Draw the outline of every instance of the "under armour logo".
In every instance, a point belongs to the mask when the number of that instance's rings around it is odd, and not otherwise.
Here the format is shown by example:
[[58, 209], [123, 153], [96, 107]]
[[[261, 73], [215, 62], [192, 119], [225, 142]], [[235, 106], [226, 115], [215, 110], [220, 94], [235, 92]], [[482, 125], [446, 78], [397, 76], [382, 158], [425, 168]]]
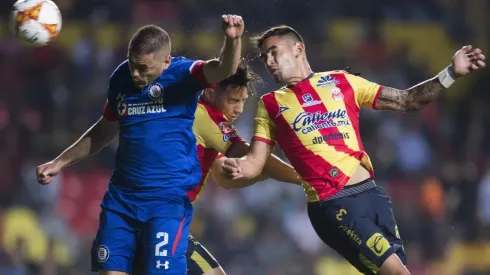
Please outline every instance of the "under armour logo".
[[159, 269], [161, 268], [159, 267], [165, 267], [165, 269], [168, 269], [169, 267], [169, 262], [167, 261], [164, 262], [166, 263], [162, 264], [159, 259], [156, 263], [156, 268]]

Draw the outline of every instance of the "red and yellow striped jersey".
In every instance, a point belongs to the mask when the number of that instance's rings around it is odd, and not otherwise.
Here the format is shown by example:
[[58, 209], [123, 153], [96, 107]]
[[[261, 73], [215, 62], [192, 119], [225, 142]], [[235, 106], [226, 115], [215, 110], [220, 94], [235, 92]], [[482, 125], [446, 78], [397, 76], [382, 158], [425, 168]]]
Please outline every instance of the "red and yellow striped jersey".
[[238, 134], [236, 130], [230, 122], [228, 122], [223, 112], [213, 107], [207, 103], [201, 100], [199, 100], [195, 114], [195, 120], [193, 126], [193, 131], [196, 137], [198, 157], [200, 162], [201, 172], [202, 173], [200, 182], [195, 188], [187, 192], [188, 195], [192, 202], [198, 198], [202, 192], [207, 181], [210, 169], [217, 158], [219, 153], [226, 154], [226, 151], [230, 149], [232, 145], [238, 142], [243, 142], [243, 140]]
[[277, 91], [263, 95], [259, 101], [255, 121], [255, 127], [254, 140], [262, 141], [273, 145], [277, 142], [295, 169], [300, 175], [304, 181], [303, 186], [309, 201], [323, 200], [340, 191], [348, 181], [361, 162], [366, 167], [374, 178], [374, 171], [370, 160], [362, 145], [359, 130], [359, 115], [361, 106], [373, 108], [382, 86], [343, 71], [330, 71], [332, 72], [315, 73], [306, 79], [291, 87], [284, 87]]

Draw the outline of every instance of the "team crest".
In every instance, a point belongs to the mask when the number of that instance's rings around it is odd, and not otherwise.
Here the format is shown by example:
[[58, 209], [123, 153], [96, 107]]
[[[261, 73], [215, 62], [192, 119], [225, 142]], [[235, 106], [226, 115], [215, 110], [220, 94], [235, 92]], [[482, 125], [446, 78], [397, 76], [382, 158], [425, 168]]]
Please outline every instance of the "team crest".
[[226, 135], [231, 134], [237, 132], [231, 123], [226, 121], [227, 122], [221, 122], [219, 125], [220, 132], [224, 135]]
[[336, 101], [342, 101], [344, 100], [344, 96], [341, 91], [338, 87], [335, 87], [331, 89], [330, 92], [332, 96], [332, 98]]
[[329, 172], [330, 176], [334, 178], [338, 176], [339, 174], [339, 170], [336, 168], [332, 168]]
[[102, 263], [107, 261], [109, 257], [109, 250], [106, 246], [102, 245], [99, 245], [97, 249], [97, 255], [98, 261]]
[[221, 122], [219, 125], [220, 132], [223, 134], [223, 140], [224, 142], [228, 142], [230, 139], [238, 136], [235, 129], [231, 123], [226, 121], [225, 122]]
[[164, 90], [162, 86], [158, 83], [154, 83], [148, 86], [148, 95], [150, 99], [155, 100], [160, 98], [163, 96]]

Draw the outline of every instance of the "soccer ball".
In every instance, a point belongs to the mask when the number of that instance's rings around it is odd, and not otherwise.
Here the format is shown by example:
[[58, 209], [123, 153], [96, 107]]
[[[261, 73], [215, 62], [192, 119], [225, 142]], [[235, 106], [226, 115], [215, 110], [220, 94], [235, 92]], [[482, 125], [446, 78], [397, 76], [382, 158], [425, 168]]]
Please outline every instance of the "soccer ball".
[[11, 14], [11, 27], [17, 38], [28, 45], [38, 47], [43, 46], [47, 44], [57, 37], [61, 29], [62, 23], [61, 14], [56, 4], [49, 0], [18, 0], [13, 6]]

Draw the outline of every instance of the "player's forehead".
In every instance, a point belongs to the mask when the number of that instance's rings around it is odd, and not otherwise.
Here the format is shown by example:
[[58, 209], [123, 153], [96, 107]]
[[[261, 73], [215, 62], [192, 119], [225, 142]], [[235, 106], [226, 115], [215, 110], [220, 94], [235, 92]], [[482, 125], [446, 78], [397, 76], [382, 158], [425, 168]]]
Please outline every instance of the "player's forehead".
[[272, 36], [264, 40], [260, 48], [260, 53], [261, 55], [266, 54], [274, 49], [282, 48], [287, 46], [293, 43], [293, 41], [291, 37], [287, 35], [275, 35], [277, 36]]
[[248, 97], [248, 89], [246, 86], [228, 85], [221, 89], [223, 89], [223, 91], [227, 98], [231, 99], [235, 99], [240, 100], [249, 98]]
[[155, 55], [154, 53], [148, 54], [143, 54], [139, 55], [133, 54], [130, 51], [128, 54], [128, 59], [131, 65], [145, 65], [150, 66], [157, 62], [156, 61]]

